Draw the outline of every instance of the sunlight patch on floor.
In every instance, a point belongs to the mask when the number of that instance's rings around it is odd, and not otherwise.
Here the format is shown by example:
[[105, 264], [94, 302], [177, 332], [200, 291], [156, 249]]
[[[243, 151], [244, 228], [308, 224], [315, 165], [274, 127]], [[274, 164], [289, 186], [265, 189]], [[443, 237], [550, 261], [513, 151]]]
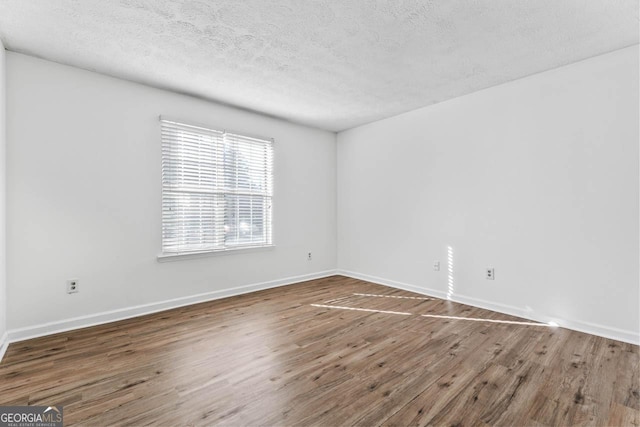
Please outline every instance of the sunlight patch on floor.
[[356, 311], [371, 312], [388, 314], [407, 315], [412, 315], [412, 313], [402, 312], [391, 311], [379, 310], [360, 308], [348, 307], [340, 306], [336, 306], [317, 304], [309, 304], [314, 307], [325, 308], [348, 310]]
[[555, 325], [533, 322], [514, 321], [504, 320], [488, 319], [476, 318], [472, 318], [452, 316], [442, 315], [435, 315], [423, 314], [419, 316], [430, 318], [434, 318], [452, 320], [462, 320], [493, 323], [510, 324], [522, 325], [533, 326], [539, 326], [550, 327]]
[[[528, 326], [549, 327], [556, 327], [559, 325], [554, 322], [549, 322], [548, 324], [535, 322], [517, 321], [489, 319], [443, 315], [423, 314], [416, 314], [407, 312], [403, 312], [384, 310], [367, 309], [365, 308], [340, 306], [320, 304], [309, 304], [314, 307], [345, 310], [391, 314], [402, 315], [406, 316], [417, 315], [422, 317], [429, 318], [452, 320], [462, 320], [479, 322], [483, 322], [503, 324], [508, 324]], [[353, 294], [356, 295], [362, 295], [367, 296], [366, 294]]]
[[421, 297], [397, 296], [393, 295], [368, 294], [358, 293], [354, 293], [352, 294], [357, 296], [374, 297], [379, 297], [390, 298], [403, 299], [424, 300], [430, 300], [433, 298]]

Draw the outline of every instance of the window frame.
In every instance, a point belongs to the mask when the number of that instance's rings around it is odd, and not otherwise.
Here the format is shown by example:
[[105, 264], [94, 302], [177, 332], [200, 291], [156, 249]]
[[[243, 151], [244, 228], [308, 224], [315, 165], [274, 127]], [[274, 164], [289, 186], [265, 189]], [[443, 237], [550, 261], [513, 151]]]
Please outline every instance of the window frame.
[[[240, 132], [224, 128], [219, 128], [183, 120], [168, 116], [159, 115], [160, 151], [160, 252], [157, 256], [157, 260], [160, 262], [184, 259], [223, 255], [270, 250], [275, 248], [274, 206], [273, 202], [275, 197], [274, 173], [275, 155], [275, 142], [274, 138], [268, 138], [244, 132]], [[218, 248], [177, 252], [164, 252], [164, 222], [163, 215], [164, 199], [163, 164], [164, 156], [162, 152], [163, 140], [162, 121], [171, 122], [178, 125], [190, 127], [200, 128], [224, 134], [230, 134], [253, 139], [268, 141], [271, 145], [271, 178], [270, 176], [271, 185], [270, 206], [268, 216], [270, 220], [269, 229], [271, 237], [269, 243], [241, 245], [231, 245]]]

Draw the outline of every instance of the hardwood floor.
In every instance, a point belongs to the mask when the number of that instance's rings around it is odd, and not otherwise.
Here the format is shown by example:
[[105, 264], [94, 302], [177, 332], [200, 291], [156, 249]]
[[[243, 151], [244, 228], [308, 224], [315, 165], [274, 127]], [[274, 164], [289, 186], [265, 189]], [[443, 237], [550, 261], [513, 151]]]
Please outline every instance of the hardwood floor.
[[4, 405], [64, 405], [65, 425], [321, 425], [325, 426], [356, 425], [458, 425], [473, 426], [608, 425], [623, 426], [640, 425], [639, 354], [638, 346], [544, 325], [510, 323], [526, 320], [343, 277], [332, 277], [176, 309], [142, 317], [11, 344], [0, 366], [0, 403]]

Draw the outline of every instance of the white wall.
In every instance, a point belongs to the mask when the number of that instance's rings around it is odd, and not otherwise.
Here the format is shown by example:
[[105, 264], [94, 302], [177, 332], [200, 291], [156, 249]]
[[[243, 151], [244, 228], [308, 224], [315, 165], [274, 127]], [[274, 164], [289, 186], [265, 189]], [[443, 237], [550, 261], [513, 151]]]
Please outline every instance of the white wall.
[[[7, 56], [8, 155], [8, 325], [11, 330], [107, 311], [245, 285], [332, 270], [336, 265], [335, 245], [336, 223], [335, 199], [336, 159], [335, 134], [303, 127], [267, 117], [9, 52]], [[274, 249], [270, 250], [161, 263], [156, 260], [161, 245], [161, 161], [158, 114], [163, 114], [188, 121], [275, 138], [274, 183]], [[67, 296], [65, 282], [67, 278], [79, 278], [80, 293]], [[307, 261], [308, 251], [313, 252], [313, 261]]]
[[6, 278], [6, 177], [6, 147], [5, 102], [6, 94], [5, 85], [6, 55], [2, 40], [0, 40], [0, 360], [3, 353], [3, 338], [7, 329], [7, 317], [6, 319], [7, 307]]
[[[338, 135], [338, 268], [383, 282], [415, 287], [443, 297], [448, 291], [448, 246], [453, 248], [453, 299], [543, 320], [553, 320], [570, 327], [637, 342], [639, 326], [639, 286], [638, 47], [635, 46], [343, 132]], [[484, 267], [495, 267], [495, 281], [484, 280]], [[442, 262], [441, 272], [431, 270], [434, 259]]]
[[[637, 342], [639, 285], [638, 248], [638, 50], [633, 47], [340, 133], [336, 152], [336, 135], [14, 53], [7, 53], [7, 220], [8, 326], [11, 330], [251, 284], [320, 273], [336, 268], [336, 153], [338, 158], [338, 267], [352, 274], [445, 297], [449, 287], [447, 247], [453, 248], [453, 299], [542, 320], [558, 320], [562, 325]], [[275, 138], [275, 250], [163, 263], [155, 261], [160, 248], [160, 167], [159, 114]], [[67, 278], [79, 278], [81, 293], [69, 296], [64, 292]], [[485, 266], [496, 267], [496, 281], [483, 279]], [[0, 243], [0, 310], [3, 305], [2, 247]], [[441, 272], [431, 271], [434, 259], [442, 262]], [[0, 217], [4, 201], [0, 172]], [[306, 261], [306, 252], [313, 251], [313, 262]]]

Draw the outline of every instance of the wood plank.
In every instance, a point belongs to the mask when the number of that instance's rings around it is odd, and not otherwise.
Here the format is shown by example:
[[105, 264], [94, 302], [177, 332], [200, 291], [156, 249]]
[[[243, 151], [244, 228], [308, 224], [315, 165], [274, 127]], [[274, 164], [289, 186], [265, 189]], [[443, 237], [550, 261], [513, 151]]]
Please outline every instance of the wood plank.
[[[0, 366], [0, 404], [64, 405], [65, 425], [362, 425], [465, 425], [473, 426], [510, 425], [639, 425], [640, 413], [639, 378], [640, 358], [637, 346], [558, 328], [512, 323], [523, 319], [340, 276], [336, 276], [175, 309], [127, 320], [11, 344]], [[449, 316], [458, 318], [425, 317], [421, 315]]]

